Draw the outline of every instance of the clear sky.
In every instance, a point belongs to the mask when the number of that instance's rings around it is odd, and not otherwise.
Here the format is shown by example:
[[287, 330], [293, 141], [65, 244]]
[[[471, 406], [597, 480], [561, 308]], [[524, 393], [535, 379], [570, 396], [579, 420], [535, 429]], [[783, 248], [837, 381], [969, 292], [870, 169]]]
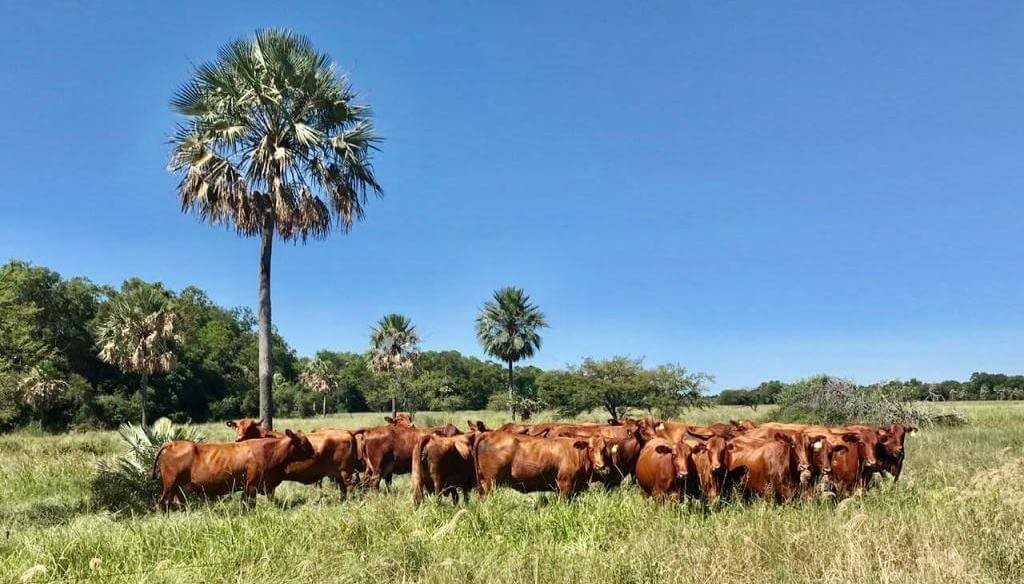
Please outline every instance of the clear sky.
[[370, 204], [367, 220], [347, 236], [274, 250], [274, 324], [303, 355], [321, 348], [363, 350], [371, 323], [390, 310], [411, 315], [429, 349], [452, 348], [480, 356], [471, 320], [493, 288], [521, 285], [545, 311], [551, 324], [534, 364], [553, 368], [587, 355], [644, 355], [651, 364], [672, 361], [716, 376], [718, 389], [829, 372], [868, 382], [891, 377], [964, 378], [975, 370], [1020, 372], [1024, 351], [1024, 200], [1024, 3], [850, 3], [596, 2], [228, 3], [168, 3], [4, 2], [0, 12], [0, 258], [17, 257], [107, 284], [135, 275], [177, 288], [196, 283], [224, 306], [256, 305], [258, 241], [204, 225], [179, 211], [174, 178], [164, 170], [175, 120], [167, 101], [195, 64], [213, 58], [219, 45], [260, 27], [281, 26], [307, 35], [347, 71], [386, 139], [375, 165], [387, 196]]

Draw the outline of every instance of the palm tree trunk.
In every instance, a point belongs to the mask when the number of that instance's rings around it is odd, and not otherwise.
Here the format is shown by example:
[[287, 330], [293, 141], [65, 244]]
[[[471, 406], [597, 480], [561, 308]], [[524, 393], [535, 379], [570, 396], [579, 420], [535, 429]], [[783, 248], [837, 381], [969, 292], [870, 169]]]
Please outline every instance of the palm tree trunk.
[[323, 397], [322, 413], [322, 417], [325, 418], [326, 416], [326, 392]]
[[146, 395], [148, 383], [148, 374], [144, 372], [141, 375], [140, 399], [141, 411], [141, 424], [143, 427], [147, 426], [147, 420]]
[[269, 429], [273, 428], [273, 419], [272, 393], [273, 377], [271, 353], [271, 292], [270, 288], [271, 272], [271, 256], [274, 231], [273, 218], [268, 216], [264, 223], [261, 234], [258, 311], [258, 368], [259, 390], [259, 414], [263, 421], [263, 426]]
[[515, 409], [513, 401], [514, 399], [514, 380], [513, 361], [509, 360], [508, 363], [508, 396], [511, 420], [515, 422]]

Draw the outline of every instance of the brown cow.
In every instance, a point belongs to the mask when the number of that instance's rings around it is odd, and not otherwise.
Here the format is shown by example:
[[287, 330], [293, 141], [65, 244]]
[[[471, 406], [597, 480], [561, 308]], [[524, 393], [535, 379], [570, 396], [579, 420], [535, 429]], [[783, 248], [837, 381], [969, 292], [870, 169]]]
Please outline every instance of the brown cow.
[[476, 437], [464, 434], [450, 437], [428, 434], [421, 436], [413, 451], [412, 464], [412, 480], [413, 502], [418, 505], [422, 500], [424, 491], [440, 496], [447, 493], [452, 497], [453, 503], [458, 504], [460, 490], [464, 501], [468, 502], [469, 493], [476, 482], [476, 474], [473, 456], [473, 443]]
[[684, 442], [672, 443], [662, 438], [654, 438], [646, 443], [641, 450], [636, 464], [635, 473], [637, 485], [648, 495], [657, 499], [668, 498], [675, 501], [679, 500], [686, 485], [690, 470], [694, 464], [691, 459], [692, 449]]
[[601, 482], [608, 488], [618, 487], [626, 477], [634, 475], [637, 462], [644, 441], [643, 437], [637, 434], [639, 423], [633, 420], [626, 420], [614, 425], [565, 425], [552, 428], [546, 433], [546, 437], [579, 437], [588, 438], [592, 436], [599, 436], [603, 438], [609, 450], [610, 465], [609, 472], [601, 476]]
[[202, 494], [208, 496], [220, 496], [235, 490], [242, 490], [246, 499], [251, 502], [259, 492], [272, 498], [276, 487], [284, 480], [286, 467], [292, 463], [309, 459], [314, 456], [314, 450], [309, 440], [300, 432], [286, 430], [284, 437], [258, 439], [226, 443], [196, 443], [189, 441], [175, 441], [164, 444], [157, 452], [151, 475], [156, 480], [158, 467], [163, 490], [157, 507], [167, 510], [174, 504], [183, 502], [182, 492]]
[[887, 436], [881, 442], [882, 448], [879, 453], [879, 467], [881, 471], [887, 472], [893, 476], [894, 482], [899, 480], [902, 471], [905, 454], [905, 439], [907, 434], [916, 432], [916, 427], [896, 423], [887, 428]]
[[[285, 480], [299, 482], [305, 484], [319, 484], [323, 478], [328, 478], [337, 483], [344, 497], [354, 487], [357, 468], [357, 446], [355, 438], [351, 432], [343, 429], [317, 428], [307, 436], [315, 451], [315, 456], [311, 459], [293, 463], [286, 468]], [[262, 420], [244, 419], [226, 422], [228, 426], [236, 429], [236, 441], [270, 437], [281, 437], [280, 433], [262, 428]]]
[[587, 438], [549, 438], [535, 437], [498, 431], [484, 434], [477, 440], [474, 451], [480, 497], [485, 497], [499, 485], [506, 485], [522, 492], [556, 490], [564, 497], [569, 498], [587, 487], [594, 472], [605, 472], [608, 466], [605, 440], [599, 436]]
[[237, 420], [231, 420], [226, 422], [227, 426], [236, 430], [236, 437], [235, 441], [239, 441], [260, 438], [280, 437], [284, 435], [275, 431], [266, 429], [262, 425], [263, 419], [242, 418]]
[[352, 431], [356, 435], [358, 455], [361, 467], [365, 471], [364, 484], [372, 489], [378, 489], [382, 479], [390, 487], [394, 474], [405, 474], [411, 472], [413, 451], [421, 436], [431, 434], [420, 429], [398, 424]]
[[761, 496], [774, 498], [778, 502], [790, 501], [796, 493], [799, 479], [797, 470], [793, 464], [792, 451], [794, 447], [791, 437], [784, 433], [779, 432], [770, 438], [743, 436], [730, 440], [727, 449], [728, 484], [738, 486], [746, 497], [756, 494]]
[[695, 473], [692, 473], [687, 482], [687, 494], [694, 499], [702, 496], [712, 500], [717, 499], [722, 485], [725, 479], [726, 467], [725, 463], [727, 444], [726, 439], [720, 436], [714, 436], [703, 441], [690, 436], [682, 441], [691, 448], [691, 459]]

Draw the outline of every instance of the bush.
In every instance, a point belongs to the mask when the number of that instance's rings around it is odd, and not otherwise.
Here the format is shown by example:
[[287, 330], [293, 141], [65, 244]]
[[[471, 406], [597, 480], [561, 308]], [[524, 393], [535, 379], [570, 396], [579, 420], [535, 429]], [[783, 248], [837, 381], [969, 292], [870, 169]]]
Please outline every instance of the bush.
[[776, 413], [777, 420], [840, 425], [850, 423], [860, 423], [887, 425], [894, 423], [915, 424], [928, 423], [928, 415], [886, 392], [864, 390], [849, 380], [825, 375], [820, 375], [788, 385], [775, 399], [779, 407]]
[[121, 425], [119, 433], [127, 446], [127, 452], [113, 461], [102, 461], [91, 483], [92, 501], [98, 506], [114, 511], [130, 509], [140, 511], [152, 509], [159, 497], [161, 489], [159, 482], [151, 477], [156, 453], [165, 442], [176, 440], [204, 441], [204, 437], [198, 429], [187, 424], [176, 425], [166, 418], [160, 418], [149, 428], [128, 423]]

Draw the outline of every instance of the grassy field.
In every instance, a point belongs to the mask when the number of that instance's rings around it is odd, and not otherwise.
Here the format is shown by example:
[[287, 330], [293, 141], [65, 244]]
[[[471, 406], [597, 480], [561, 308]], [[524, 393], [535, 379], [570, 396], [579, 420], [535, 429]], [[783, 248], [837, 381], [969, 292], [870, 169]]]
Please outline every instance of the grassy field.
[[[944, 404], [932, 407], [959, 410], [971, 421], [966, 427], [926, 429], [908, 438], [907, 467], [898, 486], [887, 480], [865, 495], [840, 502], [820, 501], [779, 507], [764, 503], [732, 504], [716, 509], [647, 501], [633, 485], [610, 493], [596, 487], [567, 505], [548, 495], [523, 495], [503, 490], [483, 503], [473, 502], [462, 508], [432, 501], [413, 509], [406, 478], [397, 482], [393, 493], [370, 494], [339, 503], [338, 491], [285, 484], [276, 505], [263, 499], [251, 510], [233, 498], [165, 515], [119, 516], [95, 509], [89, 502], [89, 482], [98, 460], [118, 453], [121, 447], [115, 432], [94, 432], [57, 436], [20, 433], [0, 437], [0, 582], [18, 582], [33, 565], [46, 567], [30, 581], [157, 582], [364, 582], [376, 580], [430, 582], [711, 582], [732, 581], [755, 582], [1024, 582], [1024, 402]], [[280, 420], [277, 426], [307, 429], [323, 425], [353, 427], [377, 423], [381, 416], [360, 414], [301, 420]], [[418, 423], [452, 421], [463, 427], [467, 417], [497, 423], [501, 417], [489, 412], [463, 412], [455, 414], [421, 414]], [[718, 408], [687, 417], [698, 422], [750, 416], [750, 409]], [[210, 439], [230, 438], [230, 429], [220, 424], [203, 426]]]

